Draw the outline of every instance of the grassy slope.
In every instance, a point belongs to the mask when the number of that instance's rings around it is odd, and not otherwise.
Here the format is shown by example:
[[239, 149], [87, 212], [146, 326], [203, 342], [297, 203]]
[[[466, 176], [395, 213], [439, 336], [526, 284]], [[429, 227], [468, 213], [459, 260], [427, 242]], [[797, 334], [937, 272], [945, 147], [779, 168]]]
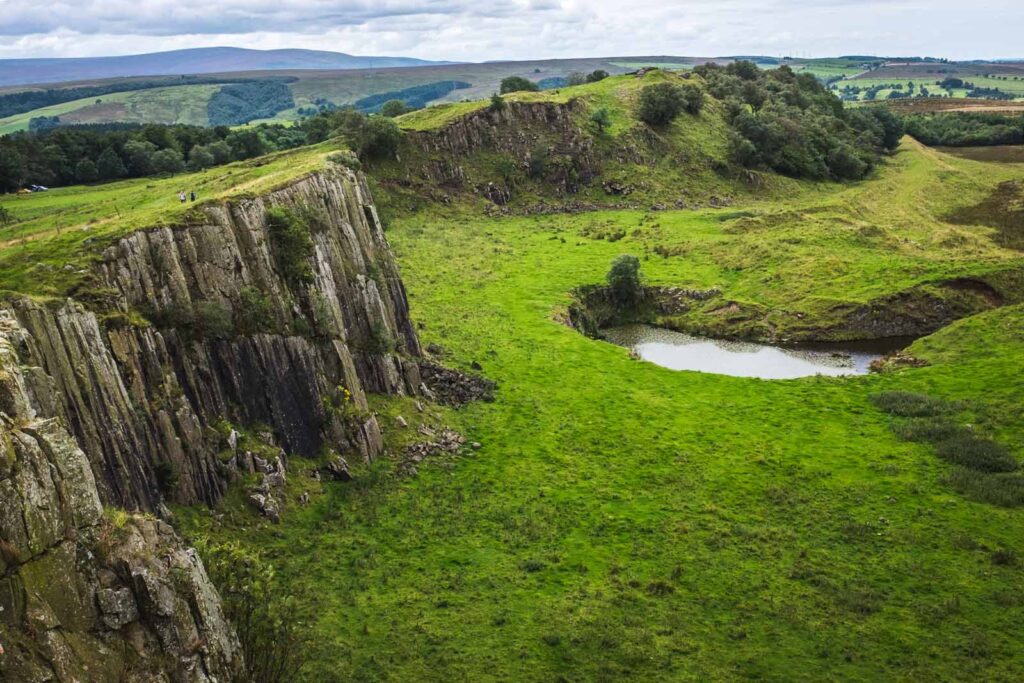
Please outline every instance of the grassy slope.
[[154, 88], [143, 90], [114, 93], [63, 103], [0, 119], [0, 135], [28, 129], [29, 119], [41, 116], [61, 116], [63, 120], [76, 123], [100, 123], [114, 121], [146, 123], [180, 123], [203, 125], [208, 123], [206, 106], [211, 96], [223, 86], [204, 84]]
[[[351, 485], [326, 486], [292, 475], [292, 493], [315, 491], [310, 507], [291, 506], [279, 528], [258, 520], [234, 497], [222, 527], [198, 511], [181, 511], [183, 527], [267, 549], [313, 626], [315, 653], [304, 680], [965, 680], [1018, 680], [1023, 674], [1021, 568], [993, 564], [991, 550], [1024, 549], [1022, 512], [968, 502], [941, 482], [948, 468], [924, 447], [897, 441], [867, 396], [882, 388], [907, 388], [968, 401], [963, 419], [987, 427], [1019, 454], [1024, 427], [1018, 412], [1024, 359], [1024, 308], [1007, 308], [964, 321], [914, 345], [934, 366], [881, 376], [769, 382], [666, 370], [630, 360], [625, 349], [586, 339], [551, 319], [572, 286], [599, 281], [615, 254], [642, 251], [655, 233], [667, 244], [685, 241], [693, 250], [680, 257], [643, 263], [652, 281], [723, 286], [777, 303], [817, 295], [861, 298], [946, 270], [1020, 257], [988, 245], [983, 229], [972, 230], [963, 254], [938, 238], [949, 229], [935, 215], [980, 193], [1009, 170], [944, 157], [910, 144], [880, 178], [864, 184], [736, 208], [755, 213], [804, 210], [776, 231], [734, 233], [716, 212], [608, 213], [505, 219], [426, 213], [394, 221], [390, 231], [424, 341], [442, 344], [456, 365], [478, 361], [500, 385], [498, 401], [439, 416], [484, 445], [471, 457], [425, 465], [416, 479], [394, 479], [381, 463]], [[579, 236], [589, 222], [643, 227], [640, 234], [614, 243]], [[378, 402], [383, 413], [423, 419], [406, 401]], [[856, 227], [878, 225], [882, 240]], [[395, 429], [388, 438], [415, 439]]]
[[155, 225], [181, 223], [195, 204], [180, 205], [177, 196], [179, 190], [196, 191], [200, 202], [263, 192], [285, 183], [297, 176], [320, 167], [325, 156], [336, 147], [331, 142], [319, 145], [271, 155], [254, 160], [238, 162], [196, 173], [187, 173], [165, 178], [146, 178], [87, 186], [74, 186], [26, 195], [0, 195], [0, 205], [14, 216], [13, 224], [0, 227], [0, 290], [11, 290], [35, 295], [61, 296], [81, 280], [81, 269], [107, 244], [126, 232]]

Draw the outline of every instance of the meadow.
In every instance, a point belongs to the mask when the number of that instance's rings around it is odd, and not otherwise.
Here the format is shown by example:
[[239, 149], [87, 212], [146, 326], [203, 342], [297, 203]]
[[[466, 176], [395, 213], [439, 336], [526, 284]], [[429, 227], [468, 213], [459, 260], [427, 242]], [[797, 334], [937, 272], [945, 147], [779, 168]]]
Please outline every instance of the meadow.
[[[943, 155], [908, 142], [874, 179], [855, 185], [800, 184], [788, 198], [744, 197], [728, 210], [591, 212], [569, 215], [489, 218], [468, 207], [436, 207], [390, 218], [388, 228], [423, 341], [452, 366], [479, 365], [498, 385], [496, 402], [419, 412], [410, 400], [375, 398], [393, 456], [359, 468], [354, 483], [326, 485], [307, 476], [314, 463], [293, 459], [285, 518], [275, 526], [253, 515], [237, 490], [216, 510], [178, 509], [178, 525], [189, 534], [236, 541], [265, 553], [298, 608], [313, 645], [301, 681], [446, 680], [603, 681], [634, 680], [1019, 680], [1024, 674], [1024, 655], [1018, 646], [1024, 614], [1021, 510], [976, 501], [949, 483], [956, 470], [923, 444], [901, 440], [893, 430], [898, 420], [876, 407], [871, 396], [890, 389], [919, 392], [956, 405], [953, 418], [1021, 453], [1024, 350], [1024, 306], [1008, 306], [964, 320], [918, 341], [908, 350], [931, 365], [862, 377], [764, 381], [668, 370], [630, 359], [627, 350], [584, 337], [560, 322], [572, 288], [601, 281], [612, 259], [625, 252], [639, 255], [647, 282], [723, 289], [727, 296], [819, 316], [821, 300], [860, 300], [937, 277], [1021, 265], [1021, 254], [993, 244], [991, 228], [948, 224], [946, 214], [983, 198], [996, 182], [1020, 175], [1020, 166], [988, 164]], [[453, 425], [482, 448], [422, 463], [415, 478], [399, 475], [399, 455], [419, 425]], [[624, 229], [615, 241], [597, 237], [608, 226]], [[657, 255], [656, 246], [678, 246], [668, 258]], [[296, 502], [304, 490], [313, 495], [307, 507]]]

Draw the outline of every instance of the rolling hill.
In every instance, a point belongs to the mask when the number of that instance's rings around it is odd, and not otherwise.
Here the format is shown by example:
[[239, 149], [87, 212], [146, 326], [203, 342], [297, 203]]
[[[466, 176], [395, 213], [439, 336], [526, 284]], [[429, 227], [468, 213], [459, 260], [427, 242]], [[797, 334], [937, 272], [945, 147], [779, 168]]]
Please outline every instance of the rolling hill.
[[233, 71], [300, 69], [352, 69], [418, 66], [441, 63], [404, 57], [358, 56], [334, 52], [299, 49], [257, 50], [229, 47], [187, 49], [138, 55], [83, 58], [0, 59], [0, 86], [49, 83], [117, 77], [184, 74], [198, 74]]

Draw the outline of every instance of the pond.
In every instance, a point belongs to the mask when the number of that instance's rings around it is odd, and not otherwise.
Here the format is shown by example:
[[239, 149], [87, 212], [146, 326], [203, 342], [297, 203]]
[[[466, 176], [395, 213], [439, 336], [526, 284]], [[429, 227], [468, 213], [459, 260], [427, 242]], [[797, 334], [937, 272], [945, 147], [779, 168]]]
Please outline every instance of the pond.
[[647, 325], [629, 325], [601, 330], [607, 341], [634, 350], [642, 359], [673, 370], [687, 370], [735, 376], [768, 379], [787, 379], [818, 375], [838, 376], [867, 374], [872, 361], [894, 351], [904, 348], [913, 340], [906, 337], [853, 342], [776, 345], [699, 337]]

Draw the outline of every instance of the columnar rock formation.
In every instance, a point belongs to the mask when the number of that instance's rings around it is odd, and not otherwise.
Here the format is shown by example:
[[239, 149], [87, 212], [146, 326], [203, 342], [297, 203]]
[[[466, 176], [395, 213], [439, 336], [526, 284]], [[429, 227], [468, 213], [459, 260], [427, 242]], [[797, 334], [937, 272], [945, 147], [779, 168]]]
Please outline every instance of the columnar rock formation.
[[[95, 268], [90, 307], [70, 299], [50, 304], [20, 298], [0, 306], [0, 640], [0, 681], [226, 681], [241, 663], [236, 636], [222, 617], [219, 599], [194, 551], [184, 547], [171, 528], [151, 515], [104, 514], [102, 506], [161, 513], [164, 501], [215, 503], [238, 472], [219, 457], [223, 437], [212, 427], [223, 420], [239, 426], [261, 425], [288, 454], [317, 455], [324, 447], [369, 459], [382, 448], [380, 426], [367, 408], [366, 392], [419, 394], [419, 343], [409, 318], [405, 292], [363, 178], [348, 169], [334, 166], [266, 194], [191, 211], [188, 225], [144, 229], [131, 233], [106, 250]], [[308, 276], [296, 281], [285, 272], [267, 217], [274, 207], [283, 207], [309, 229]], [[345, 397], [344, 410], [337, 410], [337, 396]]]

